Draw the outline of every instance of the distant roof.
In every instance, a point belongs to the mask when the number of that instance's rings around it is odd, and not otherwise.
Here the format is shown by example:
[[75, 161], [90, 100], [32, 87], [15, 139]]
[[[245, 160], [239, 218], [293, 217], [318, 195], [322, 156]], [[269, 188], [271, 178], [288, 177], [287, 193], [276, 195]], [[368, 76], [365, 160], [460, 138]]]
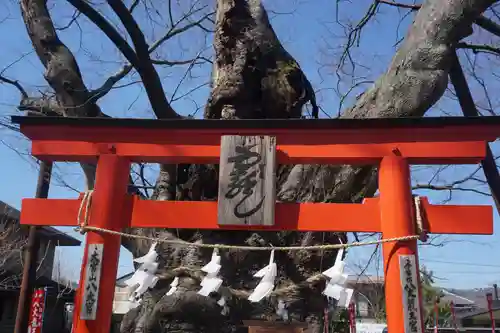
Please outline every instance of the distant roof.
[[[48, 238], [55, 242], [59, 246], [79, 246], [81, 243], [81, 241], [65, 233], [60, 231], [55, 228], [47, 226], [39, 227], [38, 228], [39, 235], [45, 238]], [[2, 217], [6, 217], [19, 222], [20, 216], [20, 211], [4, 202], [0, 200], [0, 220]]]
[[485, 309], [487, 308], [487, 304], [486, 293], [493, 293], [493, 287], [489, 287], [487, 288], [464, 289], [447, 289], [445, 290], [453, 294], [471, 301], [479, 308]]
[[[461, 319], [470, 319], [475, 318], [479, 319], [485, 316], [486, 314], [489, 320], [489, 310], [487, 309], [476, 309], [478, 310], [468, 313], [466, 313], [462, 315], [457, 314], [457, 316]], [[493, 316], [495, 319], [495, 321], [498, 321], [500, 317], [500, 305], [498, 306], [492, 306], [492, 310]]]
[[441, 301], [446, 303], [449, 302], [454, 302], [452, 303], [457, 304], [464, 305], [462, 304], [469, 305], [474, 305], [475, 301], [459, 295], [450, 291], [445, 289], [441, 289], [444, 295], [445, 296], [441, 297]]
[[0, 216], [4, 216], [15, 220], [19, 220], [20, 218], [20, 211], [4, 202], [0, 200]]
[[133, 271], [122, 276], [117, 278], [116, 282], [116, 286], [121, 287], [126, 287], [124, 281], [130, 278], [134, 273]]

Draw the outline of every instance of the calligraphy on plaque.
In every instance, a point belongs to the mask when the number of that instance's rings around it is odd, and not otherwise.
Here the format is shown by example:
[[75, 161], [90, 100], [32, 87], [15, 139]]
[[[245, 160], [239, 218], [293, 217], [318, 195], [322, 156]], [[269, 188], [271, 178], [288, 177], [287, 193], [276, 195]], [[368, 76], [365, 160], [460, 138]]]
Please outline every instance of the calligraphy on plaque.
[[422, 324], [418, 282], [417, 275], [416, 260], [414, 255], [400, 255], [399, 260], [401, 281], [403, 300], [403, 309], [405, 324], [405, 329], [404, 333], [422, 333]]
[[221, 143], [218, 206], [218, 223], [228, 225], [274, 225], [275, 193], [276, 143], [275, 137], [265, 136], [222, 136]]
[[85, 277], [82, 289], [83, 294], [80, 315], [81, 320], [95, 320], [96, 318], [99, 291], [99, 287], [101, 275], [103, 255], [104, 244], [89, 244], [87, 251], [87, 261], [84, 268], [85, 270]]

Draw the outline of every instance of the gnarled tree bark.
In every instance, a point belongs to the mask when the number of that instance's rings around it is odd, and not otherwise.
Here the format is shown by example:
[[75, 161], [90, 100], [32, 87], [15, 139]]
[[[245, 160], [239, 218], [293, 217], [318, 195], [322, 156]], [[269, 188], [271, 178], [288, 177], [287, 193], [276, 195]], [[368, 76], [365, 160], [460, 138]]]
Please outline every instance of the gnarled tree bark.
[[[304, 103], [315, 98], [310, 92], [310, 85], [300, 68], [279, 42], [268, 20], [264, 9], [259, 0], [218, 0], [217, 4], [216, 27], [214, 46], [216, 54], [212, 77], [212, 91], [205, 112], [205, 118], [227, 119], [232, 118], [300, 118]], [[418, 13], [402, 45], [394, 57], [386, 73], [341, 116], [351, 118], [421, 116], [443, 95], [447, 84], [451, 52], [458, 41], [471, 33], [471, 24], [493, 1], [426, 1]], [[182, 289], [172, 296], [163, 296], [155, 305], [143, 306], [141, 310], [132, 312], [123, 322], [122, 332], [128, 332], [139, 323], [149, 332], [158, 327], [160, 317], [167, 320], [162, 326], [166, 331], [233, 331], [241, 319], [271, 318], [276, 300], [272, 299], [270, 304], [253, 306], [235, 296], [229, 303], [231, 311], [228, 317], [210, 321], [210, 326], [201, 325], [207, 313], [218, 317], [215, 299], [199, 299], [192, 290], [198, 288], [198, 281], [190, 276], [183, 280]], [[280, 168], [278, 183], [280, 201], [322, 201], [355, 202], [373, 194], [376, 189], [376, 170], [372, 167], [298, 165]], [[309, 245], [322, 242], [338, 243], [337, 235], [316, 233], [264, 233], [232, 232], [230, 237], [225, 232], [187, 232], [176, 237], [187, 240], [208, 243], [251, 244], [298, 244]], [[279, 275], [282, 283], [298, 284], [321, 268], [332, 264], [332, 253], [299, 253], [295, 255], [280, 253], [277, 259], [281, 268]], [[256, 283], [251, 274], [266, 263], [267, 255], [248, 253], [224, 253], [222, 277], [233, 288], [251, 289]], [[324, 304], [319, 293], [322, 286], [320, 282], [304, 288], [301, 297], [285, 296], [292, 318], [310, 321], [311, 332], [320, 332], [319, 320]], [[164, 251], [169, 264], [200, 265], [208, 259], [209, 253], [194, 249]], [[201, 182], [201, 186], [214, 187], [215, 174]], [[188, 320], [183, 312], [190, 308], [197, 309], [196, 313], [190, 312]], [[174, 252], [182, 254], [172, 262]], [[245, 267], [244, 271], [235, 271], [234, 267]]]
[[[205, 110], [205, 117], [214, 119], [279, 118], [300, 118], [304, 104], [310, 100], [315, 114], [317, 109], [311, 85], [295, 60], [282, 46], [272, 28], [260, 0], [217, 0], [215, 50], [211, 94]], [[274, 318], [276, 296], [255, 306], [239, 296], [257, 284], [252, 274], [266, 264], [269, 254], [258, 252], [222, 252], [222, 278], [232, 290], [226, 290], [230, 309], [229, 315], [221, 316], [216, 297], [204, 298], [197, 295], [199, 276], [195, 270], [209, 260], [211, 251], [198, 249], [161, 246], [160, 250], [164, 279], [145, 297], [141, 306], [127, 314], [122, 324], [122, 332], [235, 332], [243, 319]], [[491, 0], [427, 0], [421, 7], [405, 39], [384, 75], [341, 116], [351, 118], [421, 116], [442, 96], [447, 85], [451, 51], [458, 41], [470, 34], [473, 20], [495, 1]], [[44, 0], [21, 0], [21, 7], [26, 26], [34, 47], [46, 69], [45, 78], [55, 92], [58, 109], [66, 116], [98, 116], [103, 115], [85, 86], [75, 58], [57, 36]], [[280, 201], [318, 201], [355, 202], [373, 194], [376, 188], [376, 170], [371, 167], [297, 165], [281, 168], [278, 177], [278, 196]], [[319, 320], [325, 303], [320, 294], [322, 282], [306, 283], [307, 278], [332, 264], [334, 252], [304, 252], [276, 254], [279, 267], [279, 285], [293, 285], [280, 295], [288, 304], [291, 317], [311, 322], [311, 332], [320, 332]], [[132, 232], [170, 239], [180, 239], [192, 242], [257, 245], [307, 245], [338, 242], [338, 236], [331, 233], [297, 233], [289, 232], [264, 233], [152, 229]], [[159, 178], [153, 199], [164, 200], [174, 198], [194, 200], [214, 200], [217, 196], [217, 167], [208, 165], [179, 165], [176, 172], [166, 168]], [[144, 254], [151, 243], [124, 238], [123, 244], [136, 256]], [[135, 26], [126, 26], [135, 38], [134, 44], [141, 49], [141, 62], [150, 62]], [[164, 296], [174, 273], [182, 271], [179, 290], [171, 296]], [[141, 67], [151, 74], [151, 66], [143, 63]], [[130, 17], [120, 16], [124, 25]]]

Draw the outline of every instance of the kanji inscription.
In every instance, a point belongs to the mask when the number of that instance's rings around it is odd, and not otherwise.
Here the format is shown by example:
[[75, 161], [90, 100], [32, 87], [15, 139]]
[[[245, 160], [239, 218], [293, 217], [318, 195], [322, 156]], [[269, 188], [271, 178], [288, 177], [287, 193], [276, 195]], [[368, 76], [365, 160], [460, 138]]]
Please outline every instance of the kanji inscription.
[[82, 288], [83, 296], [82, 301], [82, 305], [80, 314], [80, 318], [84, 320], [95, 320], [97, 311], [97, 303], [99, 292], [99, 287], [101, 275], [104, 244], [88, 244], [88, 256], [85, 268], [85, 279]]
[[240, 225], [274, 225], [275, 190], [276, 141], [274, 137], [264, 136], [223, 136], [221, 142], [221, 149], [218, 204], [219, 224]]
[[403, 301], [403, 308], [405, 324], [405, 329], [404, 333], [422, 333], [422, 326], [420, 308], [419, 292], [417, 274], [415, 255], [400, 255], [399, 259]]

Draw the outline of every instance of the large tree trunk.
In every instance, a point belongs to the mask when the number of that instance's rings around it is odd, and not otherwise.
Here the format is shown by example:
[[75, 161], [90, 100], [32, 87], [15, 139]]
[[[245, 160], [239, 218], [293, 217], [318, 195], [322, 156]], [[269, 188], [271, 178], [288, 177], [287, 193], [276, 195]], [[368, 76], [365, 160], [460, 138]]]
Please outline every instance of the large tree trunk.
[[[266, 13], [259, 0], [217, 0], [215, 47], [216, 54], [213, 71], [212, 92], [205, 111], [205, 118], [296, 118], [301, 116], [303, 105], [309, 100], [313, 106], [313, 113], [317, 112], [311, 87], [297, 63], [282, 47], [270, 25]], [[228, 291], [230, 313], [226, 316], [221, 315], [215, 298], [205, 298], [197, 296], [200, 275], [195, 271], [210, 259], [210, 250], [162, 246], [160, 252], [164, 277], [154, 290], [147, 294], [141, 306], [127, 314], [122, 324], [122, 332], [234, 332], [243, 319], [268, 318], [272, 320], [277, 297], [254, 306], [245, 300], [245, 291], [253, 288], [257, 282], [251, 275], [266, 264], [269, 253], [255, 252], [222, 252], [223, 269], [221, 273], [226, 285], [234, 289]], [[421, 116], [442, 96], [446, 87], [450, 52], [458, 41], [470, 33], [473, 19], [495, 1], [491, 0], [428, 0], [422, 6], [402, 45], [396, 54], [387, 71], [373, 86], [359, 98], [354, 106], [344, 112], [343, 118]], [[66, 116], [98, 116], [102, 114], [86, 88], [73, 55], [58, 38], [44, 0], [21, 0], [21, 7], [26, 26], [35, 50], [46, 69], [45, 77], [55, 92], [57, 101], [29, 101], [29, 108], [47, 104], [50, 112], [61, 113]], [[375, 171], [372, 167], [298, 165], [281, 168], [278, 177], [278, 198], [283, 201], [326, 201], [355, 202], [376, 190]], [[312, 332], [319, 332], [319, 318], [325, 304], [320, 292], [323, 286], [321, 279], [309, 284], [307, 278], [332, 264], [334, 252], [300, 252], [292, 254], [277, 253], [280, 295], [288, 304], [292, 318], [311, 321]], [[330, 233], [264, 233], [176, 230], [136, 230], [132, 232], [194, 242], [256, 245], [306, 245], [338, 242], [338, 236]], [[180, 165], [175, 172], [166, 169], [160, 174], [154, 199], [173, 199], [172, 180], [176, 179], [177, 199], [215, 200], [217, 193], [217, 170], [215, 166]], [[123, 243], [135, 256], [144, 254], [151, 243], [125, 239]], [[173, 275], [183, 272], [178, 292], [168, 298], [165, 294]], [[93, 180], [92, 172], [87, 172], [88, 179]]]
[[[217, 0], [215, 46], [216, 55], [212, 78], [212, 92], [205, 111], [205, 118], [300, 118], [303, 104], [310, 99], [314, 104], [314, 95], [309, 83], [295, 61], [280, 44], [268, 20], [267, 15], [259, 0]], [[422, 116], [442, 95], [446, 89], [450, 53], [457, 41], [470, 34], [473, 20], [495, 1], [436, 1], [425, 1], [416, 17], [404, 42], [396, 54], [387, 71], [374, 85], [359, 98], [354, 106], [344, 112], [343, 118]], [[179, 266], [198, 268], [209, 260], [210, 252], [193, 248], [162, 248], [162, 267], [166, 267], [169, 279], [148, 296], [148, 300], [141, 308], [128, 313], [122, 324], [122, 332], [152, 332], [160, 328], [167, 332], [227, 332], [236, 330], [242, 319], [266, 318], [273, 320], [277, 297], [256, 306], [239, 297], [257, 284], [252, 274], [267, 263], [268, 253], [223, 251], [222, 256], [223, 269], [221, 273], [226, 285], [237, 290], [229, 301], [230, 315], [222, 316], [216, 303], [217, 297], [203, 298], [195, 295], [200, 283], [195, 273], [181, 279], [181, 287], [173, 296], [163, 296], [173, 275], [171, 269]], [[376, 170], [372, 167], [297, 165], [281, 168], [278, 177], [278, 196], [280, 201], [317, 201], [356, 202], [376, 191]], [[303, 282], [309, 277], [332, 264], [334, 252], [323, 253], [319, 252], [278, 253], [276, 260], [280, 269], [278, 289], [284, 285], [297, 286], [279, 294], [288, 304], [293, 319], [310, 321], [311, 332], [320, 332], [319, 318], [326, 303], [320, 293], [324, 283], [320, 279], [311, 284]], [[338, 237], [332, 233], [265, 233], [204, 231], [174, 231], [156, 230], [156, 235], [173, 239], [178, 238], [192, 242], [263, 245], [307, 245], [338, 242]], [[217, 174], [215, 166], [188, 166], [187, 171], [187, 198], [194, 200], [212, 200], [216, 198]], [[144, 253], [149, 244], [130, 242], [128, 247], [137, 255]]]
[[249, 118], [301, 118], [303, 105], [310, 100], [313, 107], [313, 112], [317, 117], [317, 110], [314, 93], [310, 84], [296, 61], [284, 48], [279, 41], [268, 19], [267, 13], [259, 0], [221, 0], [217, 2], [216, 21], [216, 28], [214, 46], [216, 57], [213, 64], [212, 79], [212, 91], [205, 112], [205, 118], [227, 119], [232, 118], [242, 119]]

